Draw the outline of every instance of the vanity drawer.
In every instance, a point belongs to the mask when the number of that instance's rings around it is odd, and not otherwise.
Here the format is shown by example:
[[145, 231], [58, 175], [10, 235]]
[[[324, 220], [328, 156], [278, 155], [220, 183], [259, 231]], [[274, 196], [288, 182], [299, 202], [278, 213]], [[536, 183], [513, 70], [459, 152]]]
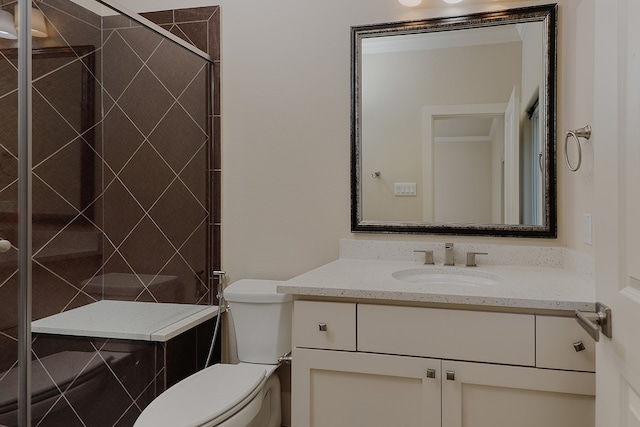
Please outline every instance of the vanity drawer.
[[356, 351], [356, 303], [344, 303], [301, 301], [295, 301], [293, 319], [293, 347], [300, 347], [337, 350]]
[[[578, 324], [573, 317], [536, 316], [536, 367], [595, 372], [595, 341]], [[583, 342], [584, 350], [576, 351], [573, 343]]]
[[358, 351], [439, 358], [533, 366], [535, 362], [535, 322], [534, 315], [457, 310], [358, 304]]

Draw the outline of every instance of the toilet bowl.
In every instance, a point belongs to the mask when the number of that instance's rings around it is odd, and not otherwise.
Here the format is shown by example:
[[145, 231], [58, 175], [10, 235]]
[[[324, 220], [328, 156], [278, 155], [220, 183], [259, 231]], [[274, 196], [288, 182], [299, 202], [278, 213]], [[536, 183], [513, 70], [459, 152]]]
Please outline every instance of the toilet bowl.
[[275, 289], [279, 282], [262, 280], [241, 280], [229, 285], [223, 292], [233, 315], [240, 364], [216, 364], [194, 374], [171, 387], [151, 402], [136, 421], [134, 427], [155, 427], [159, 425], [169, 425], [173, 427], [248, 427], [280, 427], [281, 421], [280, 383], [275, 371], [279, 363], [278, 359], [291, 350], [291, 326], [292, 300], [290, 295], [278, 294]]

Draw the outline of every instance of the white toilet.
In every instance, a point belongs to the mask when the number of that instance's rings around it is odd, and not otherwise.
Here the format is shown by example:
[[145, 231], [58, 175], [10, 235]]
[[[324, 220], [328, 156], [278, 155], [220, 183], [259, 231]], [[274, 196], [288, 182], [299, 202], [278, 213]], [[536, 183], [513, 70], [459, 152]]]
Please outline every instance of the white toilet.
[[183, 427], [207, 427], [211, 426], [230, 427], [279, 427], [281, 422], [280, 383], [277, 375], [273, 375], [279, 363], [278, 359], [291, 350], [291, 329], [292, 299], [290, 295], [278, 294], [275, 289], [279, 282], [263, 280], [240, 280], [228, 286], [223, 293], [231, 308], [235, 329], [240, 363], [236, 365], [216, 364], [194, 374], [173, 386], [156, 398], [142, 413], [133, 427], [155, 427], [160, 426]]

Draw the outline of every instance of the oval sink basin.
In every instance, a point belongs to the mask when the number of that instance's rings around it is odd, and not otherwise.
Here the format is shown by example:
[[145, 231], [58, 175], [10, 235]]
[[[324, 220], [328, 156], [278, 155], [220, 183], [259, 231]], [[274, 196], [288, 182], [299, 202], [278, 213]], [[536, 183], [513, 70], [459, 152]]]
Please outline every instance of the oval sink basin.
[[488, 286], [497, 285], [500, 280], [499, 276], [491, 273], [475, 270], [467, 271], [459, 269], [451, 270], [435, 268], [416, 268], [412, 269], [400, 270], [391, 274], [393, 278], [406, 282], [420, 284], [443, 285], [480, 286]]

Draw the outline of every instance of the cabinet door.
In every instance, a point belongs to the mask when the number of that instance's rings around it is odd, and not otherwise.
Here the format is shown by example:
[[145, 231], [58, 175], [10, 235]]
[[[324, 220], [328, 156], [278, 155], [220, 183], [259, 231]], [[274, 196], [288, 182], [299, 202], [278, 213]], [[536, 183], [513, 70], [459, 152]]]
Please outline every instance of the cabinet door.
[[439, 427], [441, 423], [441, 360], [431, 359], [336, 351], [302, 349], [296, 348], [293, 353], [292, 380], [292, 425], [296, 427], [353, 427], [357, 426], [378, 427]]
[[442, 361], [442, 380], [442, 427], [493, 427], [500, 426], [541, 427], [594, 426], [595, 413], [595, 373], [576, 372], [462, 362]]

